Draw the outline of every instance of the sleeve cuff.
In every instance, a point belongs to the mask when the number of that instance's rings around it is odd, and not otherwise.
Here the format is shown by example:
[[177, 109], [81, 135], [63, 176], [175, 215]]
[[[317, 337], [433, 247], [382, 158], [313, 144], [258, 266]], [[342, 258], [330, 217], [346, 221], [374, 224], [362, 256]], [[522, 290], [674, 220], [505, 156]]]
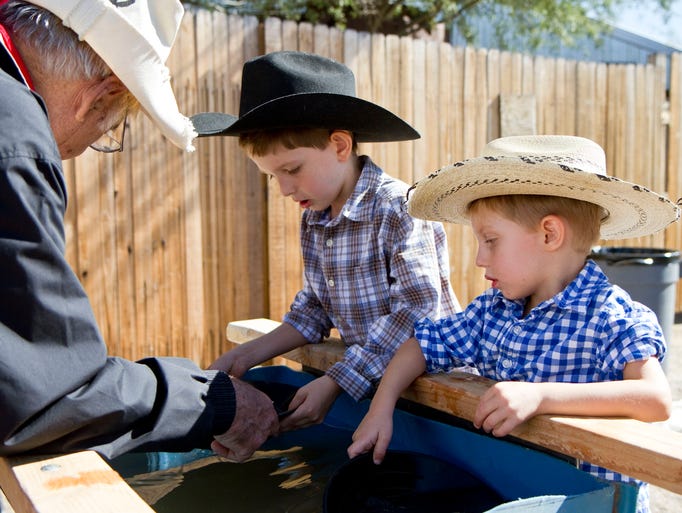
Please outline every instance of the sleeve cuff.
[[214, 414], [212, 434], [217, 435], [224, 433], [229, 429], [233, 421], [236, 411], [236, 397], [234, 387], [230, 378], [227, 374], [221, 371], [215, 371], [215, 374], [209, 385], [206, 401], [213, 408]]

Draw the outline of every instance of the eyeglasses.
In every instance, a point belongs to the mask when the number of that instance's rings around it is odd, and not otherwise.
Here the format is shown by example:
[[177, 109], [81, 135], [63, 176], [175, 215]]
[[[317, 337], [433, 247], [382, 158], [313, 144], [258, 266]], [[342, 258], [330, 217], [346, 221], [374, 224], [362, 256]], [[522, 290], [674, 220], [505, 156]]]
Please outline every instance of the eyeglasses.
[[124, 139], [127, 122], [127, 113], [118, 125], [108, 130], [98, 139], [89, 146], [96, 151], [106, 153], [122, 152], [123, 150]]

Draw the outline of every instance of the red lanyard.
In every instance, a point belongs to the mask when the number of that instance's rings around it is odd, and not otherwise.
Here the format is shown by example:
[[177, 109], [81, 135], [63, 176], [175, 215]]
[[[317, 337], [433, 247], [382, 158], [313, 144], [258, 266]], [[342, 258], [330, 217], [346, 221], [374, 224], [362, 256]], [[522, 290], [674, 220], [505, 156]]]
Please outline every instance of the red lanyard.
[[[29, 73], [18, 51], [12, 41], [5, 27], [0, 24], [0, 42], [5, 48], [12, 59], [24, 82], [31, 90], [34, 90], [34, 86]], [[7, 2], [7, 0], [0, 0], [0, 6]]]

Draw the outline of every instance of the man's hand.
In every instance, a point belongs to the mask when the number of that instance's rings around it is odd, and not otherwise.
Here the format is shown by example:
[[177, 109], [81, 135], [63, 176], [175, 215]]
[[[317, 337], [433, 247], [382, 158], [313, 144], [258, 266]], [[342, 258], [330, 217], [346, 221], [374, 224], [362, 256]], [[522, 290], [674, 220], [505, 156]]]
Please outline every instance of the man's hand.
[[270, 398], [250, 385], [236, 378], [231, 378], [235, 390], [236, 410], [232, 424], [227, 432], [216, 436], [211, 445], [212, 450], [219, 455], [236, 462], [241, 462], [247, 460], [269, 437], [278, 433], [279, 429], [278, 419], [272, 402]]

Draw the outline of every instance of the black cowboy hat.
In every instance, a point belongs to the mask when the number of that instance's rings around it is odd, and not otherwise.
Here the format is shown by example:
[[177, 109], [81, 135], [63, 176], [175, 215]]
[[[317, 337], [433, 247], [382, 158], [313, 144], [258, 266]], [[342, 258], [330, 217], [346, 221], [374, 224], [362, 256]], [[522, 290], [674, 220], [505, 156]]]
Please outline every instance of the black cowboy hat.
[[386, 109], [356, 96], [354, 75], [348, 67], [333, 60], [309, 53], [292, 51], [282, 51], [267, 54], [247, 61], [243, 67], [239, 117], [222, 113], [200, 113], [191, 117], [192, 121], [200, 137], [220, 135], [233, 136], [256, 131], [297, 127], [339, 129], [347, 130], [354, 133], [358, 142], [380, 142], [418, 139], [420, 135], [414, 128]]

